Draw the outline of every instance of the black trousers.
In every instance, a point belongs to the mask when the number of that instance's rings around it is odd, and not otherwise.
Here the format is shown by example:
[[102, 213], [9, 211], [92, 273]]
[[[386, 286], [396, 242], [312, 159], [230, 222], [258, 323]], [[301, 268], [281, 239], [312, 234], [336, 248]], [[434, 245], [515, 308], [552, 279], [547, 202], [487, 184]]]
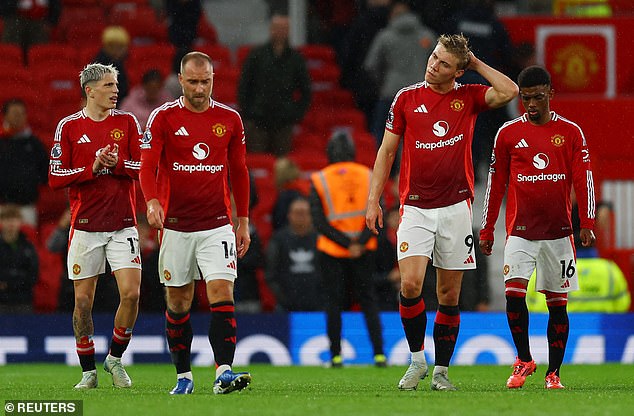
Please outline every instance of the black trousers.
[[373, 278], [375, 266], [375, 252], [367, 252], [362, 256], [356, 259], [338, 258], [319, 252], [319, 263], [324, 284], [326, 299], [327, 331], [330, 343], [331, 358], [341, 354], [341, 339], [342, 323], [341, 314], [345, 308], [348, 297], [348, 288], [352, 288], [352, 294], [359, 303], [363, 313], [375, 356], [383, 353], [382, 329], [373, 284]]

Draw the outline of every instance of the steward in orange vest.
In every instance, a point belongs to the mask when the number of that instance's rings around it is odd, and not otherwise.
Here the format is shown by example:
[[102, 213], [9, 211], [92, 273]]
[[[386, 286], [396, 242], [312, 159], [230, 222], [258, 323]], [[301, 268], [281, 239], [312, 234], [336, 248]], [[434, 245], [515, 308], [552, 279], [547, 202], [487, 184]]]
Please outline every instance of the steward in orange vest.
[[317, 242], [318, 260], [324, 282], [326, 298], [327, 331], [330, 342], [331, 363], [333, 367], [341, 367], [343, 363], [341, 352], [341, 313], [348, 304], [348, 288], [352, 288], [354, 300], [358, 302], [365, 316], [374, 352], [374, 363], [380, 367], [386, 366], [386, 359], [383, 353], [382, 332], [377, 305], [373, 278], [376, 267], [375, 258], [377, 239], [365, 225], [365, 215], [370, 185], [371, 171], [368, 167], [354, 162], [355, 150], [352, 140], [346, 133], [335, 133], [328, 143], [327, 153], [330, 165], [312, 175], [310, 200], [313, 222], [319, 234]]

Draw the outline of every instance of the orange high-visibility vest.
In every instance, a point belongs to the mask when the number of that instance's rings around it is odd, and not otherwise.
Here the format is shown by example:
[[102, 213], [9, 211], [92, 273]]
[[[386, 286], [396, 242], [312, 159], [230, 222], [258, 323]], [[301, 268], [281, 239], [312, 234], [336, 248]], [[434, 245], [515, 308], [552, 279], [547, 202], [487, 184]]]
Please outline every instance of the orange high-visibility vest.
[[[371, 174], [371, 170], [366, 166], [353, 162], [341, 162], [330, 165], [311, 175], [312, 182], [320, 198], [325, 215], [330, 225], [353, 239], [359, 237], [366, 226], [365, 215], [369, 193]], [[350, 257], [350, 251], [322, 235], [319, 235], [317, 242], [317, 249], [333, 257]], [[365, 245], [366, 250], [377, 250], [377, 239], [373, 236]]]

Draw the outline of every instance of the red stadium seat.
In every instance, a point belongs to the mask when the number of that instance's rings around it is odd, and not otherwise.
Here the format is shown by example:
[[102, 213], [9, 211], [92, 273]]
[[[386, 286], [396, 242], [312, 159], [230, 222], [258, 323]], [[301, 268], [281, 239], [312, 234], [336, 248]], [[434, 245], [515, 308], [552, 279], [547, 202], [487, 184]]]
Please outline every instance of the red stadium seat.
[[226, 67], [233, 68], [233, 64], [231, 52], [229, 48], [225, 46], [217, 44], [211, 45], [197, 45], [194, 49], [209, 55], [212, 60], [215, 72], [222, 69]]
[[102, 33], [106, 26], [105, 24], [99, 22], [94, 24], [84, 25], [74, 25], [68, 28], [64, 34], [66, 43], [73, 45], [77, 49], [83, 50], [85, 48], [93, 48], [97, 47], [97, 51], [102, 43]]
[[150, 6], [121, 8], [117, 7], [112, 10], [109, 16], [109, 20], [111, 24], [125, 27], [130, 35], [133, 45], [143, 45], [157, 43], [164, 43], [168, 41], [167, 34], [167, 27], [164, 21], [159, 20], [154, 10]]
[[132, 46], [129, 51], [129, 55], [126, 67], [130, 70], [136, 66], [135, 70], [139, 71], [143, 71], [154, 68], [168, 74], [171, 72], [172, 61], [175, 53], [175, 49], [171, 44], [165, 43], [154, 44], [139, 46]]
[[31, 47], [28, 52], [28, 64], [30, 69], [38, 70], [42, 67], [47, 67], [52, 65], [61, 66], [61, 65], [74, 67], [76, 63], [77, 48], [69, 44], [38, 44]]
[[30, 88], [33, 77], [31, 71], [21, 66], [16, 67], [8, 61], [0, 60], [0, 84], [2, 85], [2, 89], [16, 87], [19, 89]]
[[24, 63], [23, 60], [23, 52], [21, 48], [17, 45], [11, 44], [0, 43], [0, 54], [3, 63], [9, 63], [14, 66], [22, 67]]
[[100, 47], [101, 43], [86, 44], [81, 47], [78, 52], [77, 61], [82, 68], [91, 63], [94, 63], [94, 59], [100, 51]]
[[299, 47], [299, 51], [304, 57], [307, 63], [309, 70], [322, 68], [323, 66], [336, 65], [336, 55], [334, 50], [331, 46], [316, 44], [309, 44]]
[[309, 69], [312, 87], [313, 92], [337, 90], [339, 87], [339, 82], [341, 71], [337, 64], [328, 64], [330, 65], [325, 65], [319, 68], [315, 68]]
[[69, 65], [57, 64], [51, 64], [48, 66], [39, 66], [33, 69], [33, 74], [35, 81], [45, 89], [53, 93], [60, 90], [80, 90], [79, 79], [79, 74], [82, 68], [79, 64], [74, 63]]
[[314, 151], [310, 152], [305, 152], [294, 150], [289, 154], [289, 158], [293, 160], [307, 176], [313, 172], [321, 169], [328, 165], [328, 161], [325, 152], [318, 154]]
[[237, 86], [234, 84], [229, 84], [221, 82], [219, 83], [214, 83], [212, 97], [217, 101], [230, 106], [233, 108], [237, 108]]

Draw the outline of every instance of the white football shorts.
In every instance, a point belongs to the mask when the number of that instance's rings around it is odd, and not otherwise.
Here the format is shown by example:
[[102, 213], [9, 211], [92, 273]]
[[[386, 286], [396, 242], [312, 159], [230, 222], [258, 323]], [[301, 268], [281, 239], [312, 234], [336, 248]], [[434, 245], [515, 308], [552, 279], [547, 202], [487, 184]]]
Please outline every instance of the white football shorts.
[[399, 261], [410, 256], [424, 256], [433, 260], [433, 266], [448, 270], [468, 270], [476, 268], [474, 240], [472, 232], [472, 213], [470, 201], [465, 200], [450, 206], [430, 209], [423, 209], [407, 205], [402, 206], [401, 220], [397, 232], [397, 256]]
[[121, 230], [109, 232], [93, 232], [71, 229], [70, 233], [67, 260], [68, 275], [71, 280], [78, 280], [96, 276], [105, 273], [106, 259], [110, 265], [112, 271], [128, 268], [141, 269], [141, 259], [137, 227], [128, 227]]
[[553, 240], [529, 240], [514, 236], [510, 236], [506, 243], [504, 253], [504, 265], [503, 272], [505, 281], [516, 278], [529, 280], [536, 269], [536, 290], [563, 293], [578, 290], [578, 281], [575, 256], [572, 236], [565, 237]]
[[215, 229], [192, 232], [183, 232], [167, 229], [162, 229], [161, 236], [160, 248], [158, 261], [160, 280], [165, 286], [180, 287], [202, 278], [206, 281], [220, 279], [235, 281], [237, 276], [236, 240], [232, 226], [229, 224]]

